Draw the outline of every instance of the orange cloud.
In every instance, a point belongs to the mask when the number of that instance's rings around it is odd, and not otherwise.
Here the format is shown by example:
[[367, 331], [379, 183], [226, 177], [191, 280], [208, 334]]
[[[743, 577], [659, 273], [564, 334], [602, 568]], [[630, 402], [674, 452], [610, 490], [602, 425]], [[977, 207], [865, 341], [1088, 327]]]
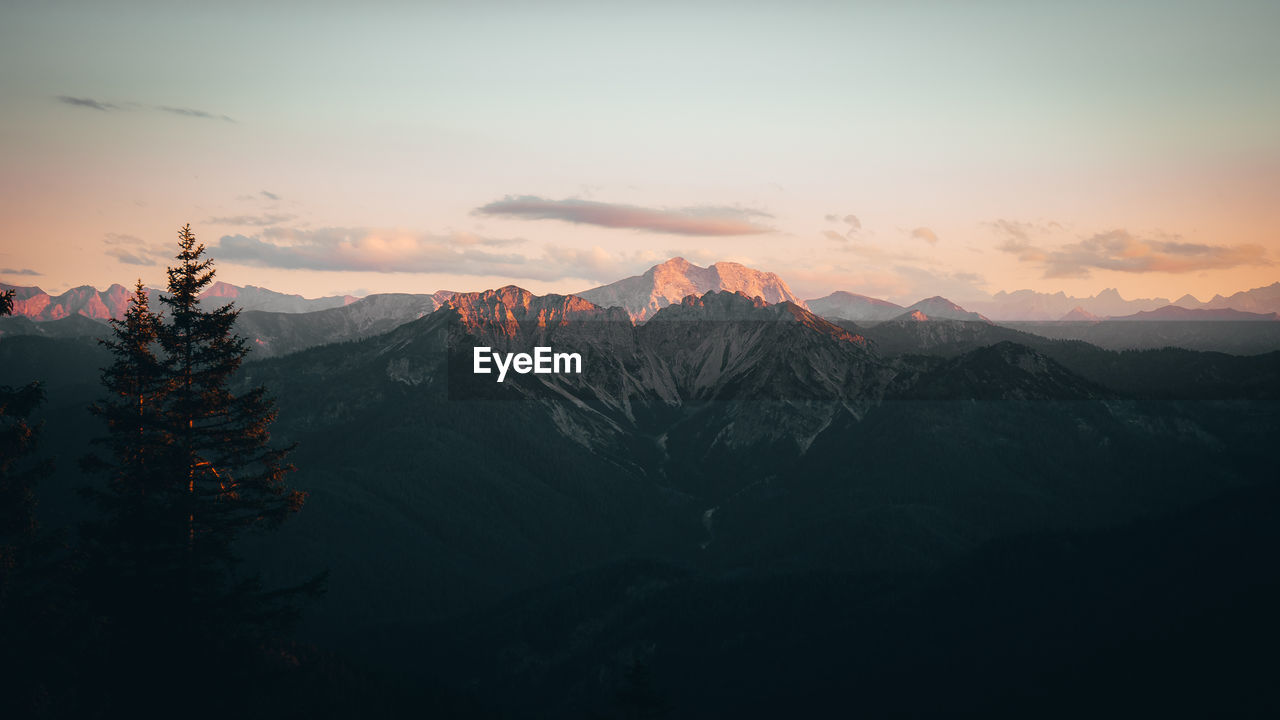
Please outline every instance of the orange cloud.
[[1156, 272], [1178, 274], [1243, 266], [1271, 265], [1264, 248], [1253, 244], [1229, 245], [1213, 245], [1183, 242], [1177, 239], [1152, 239], [1140, 237], [1122, 229], [1096, 234], [1089, 238], [1054, 249], [1043, 249], [1033, 244], [1025, 232], [1011, 232], [1009, 227], [1003, 227], [1007, 239], [996, 248], [1017, 256], [1020, 261], [1043, 264], [1046, 278], [1086, 278], [1095, 269], [1134, 273]]
[[910, 236], [914, 239], [924, 240], [930, 244], [936, 244], [938, 241], [938, 237], [934, 231], [927, 227], [917, 227], [910, 232]]

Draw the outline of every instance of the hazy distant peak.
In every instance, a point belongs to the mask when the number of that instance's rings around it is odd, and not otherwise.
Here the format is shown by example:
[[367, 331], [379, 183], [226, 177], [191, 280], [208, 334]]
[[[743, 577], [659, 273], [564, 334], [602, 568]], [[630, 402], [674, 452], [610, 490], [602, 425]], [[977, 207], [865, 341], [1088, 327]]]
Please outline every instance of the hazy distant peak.
[[812, 311], [823, 317], [847, 320], [858, 322], [873, 322], [887, 320], [900, 315], [904, 309], [900, 305], [880, 299], [845, 291], [836, 291], [824, 297], [808, 300], [807, 304]]
[[969, 311], [942, 296], [934, 296], [920, 301], [908, 307], [902, 317], [906, 319], [921, 320], [914, 315], [918, 313], [928, 320], [955, 320], [985, 322], [990, 322], [986, 317], [978, 313]]
[[1097, 322], [1103, 319], [1089, 312], [1080, 306], [1076, 307], [1059, 319], [1064, 322]]

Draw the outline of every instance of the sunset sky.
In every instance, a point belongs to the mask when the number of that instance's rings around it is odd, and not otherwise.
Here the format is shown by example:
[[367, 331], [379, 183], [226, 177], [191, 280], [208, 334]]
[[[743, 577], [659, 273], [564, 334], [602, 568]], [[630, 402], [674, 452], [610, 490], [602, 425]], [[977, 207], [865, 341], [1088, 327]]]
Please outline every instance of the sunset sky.
[[630, 275], [675, 254], [701, 264], [730, 259], [779, 273], [802, 298], [842, 289], [907, 302], [939, 293], [958, 301], [1024, 288], [1084, 296], [1112, 286], [1128, 297], [1226, 294], [1280, 281], [1280, 3], [820, 2], [362, 3], [193, 3], [6, 2], [0, 11], [0, 281], [58, 291], [80, 284], [160, 283], [177, 228], [188, 221], [218, 263], [220, 280], [307, 295], [476, 290], [514, 282], [536, 292], [572, 292]]

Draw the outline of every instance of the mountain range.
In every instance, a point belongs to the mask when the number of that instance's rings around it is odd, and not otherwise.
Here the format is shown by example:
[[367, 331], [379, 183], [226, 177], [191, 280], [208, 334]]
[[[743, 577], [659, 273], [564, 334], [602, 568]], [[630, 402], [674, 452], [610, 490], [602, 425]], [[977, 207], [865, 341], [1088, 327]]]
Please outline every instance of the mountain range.
[[[1280, 309], [1280, 283], [1200, 303], [1190, 295], [1180, 298], [1176, 306], [1161, 298], [1125, 300], [1112, 288], [1090, 298], [1073, 298], [1062, 293], [1048, 294], [1026, 290], [996, 294], [991, 301], [973, 303], [967, 309], [941, 297], [926, 298], [906, 307], [888, 301], [843, 291], [806, 301], [799, 299], [778, 275], [725, 261], [704, 268], [677, 257], [649, 268], [645, 273], [571, 295], [599, 307], [619, 307], [632, 322], [644, 324], [665, 308], [711, 292], [741, 293], [770, 305], [787, 303], [831, 320], [870, 324], [893, 321], [930, 322], [949, 321], [1038, 323], [1031, 331], [1055, 337], [1078, 337], [1110, 347], [1144, 347], [1157, 343], [1233, 351], [1237, 348], [1269, 349], [1270, 335], [1260, 340], [1245, 338], [1236, 330], [1207, 331], [1195, 324], [1206, 321], [1270, 321]], [[241, 311], [238, 329], [261, 357], [287, 354], [319, 345], [371, 337], [433, 312], [457, 294], [452, 292], [377, 294], [360, 299], [345, 295], [310, 299], [253, 286], [240, 287], [218, 282], [202, 296], [207, 305], [234, 301]], [[85, 285], [52, 297], [37, 287], [0, 285], [0, 289], [15, 289], [15, 318], [0, 319], [0, 335], [39, 335], [59, 337], [100, 336], [106, 331], [90, 322], [122, 315], [130, 293], [118, 284], [100, 292]], [[1164, 321], [1164, 329], [1134, 332], [1111, 328], [1109, 321]], [[1068, 327], [1051, 329], [1044, 321], [1063, 321]], [[154, 305], [158, 293], [149, 290]]]
[[[937, 319], [955, 307], [934, 297], [878, 323], [826, 319], [801, 304], [723, 290], [687, 295], [636, 322], [628, 308], [508, 287], [472, 293], [380, 297], [302, 315], [244, 311], [277, 349], [305, 339], [290, 328], [351, 340], [252, 357], [235, 379], [238, 390], [264, 384], [278, 401], [273, 439], [296, 447], [292, 485], [310, 494], [302, 514], [245, 552], [274, 586], [329, 568], [329, 592], [305, 614], [307, 639], [365, 659], [413, 685], [427, 677], [499, 717], [537, 706], [551, 716], [637, 716], [614, 710], [637, 666], [653, 668], [653, 688], [684, 717], [786, 713], [793, 695], [757, 697], [744, 689], [776, 683], [811, 689], [834, 714], [849, 704], [849, 682], [861, 682], [859, 706], [895, 711], [919, 688], [918, 657], [939, 665], [923, 677], [946, 688], [947, 698], [910, 707], [953, 711], [959, 698], [978, 704], [992, 683], [1026, 685], [1087, 670], [1137, 626], [1172, 643], [1171, 669], [1204, 654], [1176, 631], [1203, 617], [1206, 637], [1220, 637], [1222, 594], [1275, 586], [1270, 549], [1249, 539], [1274, 535], [1274, 504], [1250, 495], [1215, 513], [1205, 500], [1269, 479], [1280, 404], [1278, 353], [1244, 357], [1172, 348], [1116, 353], [1081, 341], [1057, 341], [980, 319]], [[85, 478], [74, 461], [103, 429], [83, 408], [97, 396], [106, 349], [74, 335], [8, 337], [0, 343], [0, 385], [43, 380], [49, 400], [41, 433], [60, 461], [40, 487], [43, 523], [72, 526]], [[582, 374], [510, 376], [504, 384], [464, 370], [472, 347], [526, 348], [534, 343], [585, 355]], [[1162, 645], [1135, 661], [1107, 665], [1122, 679], [1167, 655]], [[1053, 325], [1162, 330], [1181, 323], [1048, 323]], [[1169, 513], [1221, 518], [1189, 536]], [[30, 328], [102, 324], [72, 315], [49, 323], [9, 318]], [[1232, 633], [1275, 614], [1271, 594]], [[1115, 612], [1126, 612], [1119, 631], [1105, 624]], [[1204, 581], [1227, 562], [1234, 574]], [[402, 314], [420, 315], [381, 330]]]
[[1274, 312], [1263, 313], [1247, 312], [1229, 308], [1201, 308], [1191, 309], [1174, 305], [1169, 305], [1154, 310], [1137, 312], [1131, 315], [1110, 317], [1110, 321], [1184, 321], [1238, 322], [1275, 321], [1280, 319], [1280, 313]]
[[1263, 313], [1280, 312], [1280, 281], [1271, 285], [1235, 293], [1228, 297], [1217, 295], [1205, 303], [1188, 294], [1174, 301], [1164, 298], [1146, 298], [1126, 300], [1113, 288], [1106, 289], [1094, 296], [1082, 298], [1069, 296], [1062, 292], [1044, 293], [1028, 290], [1020, 290], [1013, 292], [998, 291], [990, 300], [968, 303], [971, 309], [982, 313], [998, 321], [1050, 321], [1064, 319], [1077, 309], [1099, 318], [1118, 317], [1157, 310], [1170, 305], [1187, 309], [1233, 309], [1244, 312]]
[[[57, 320], [75, 315], [103, 321], [123, 316], [132, 291], [120, 284], [114, 284], [104, 291], [99, 291], [91, 286], [79, 286], [57, 295], [51, 295], [38, 287], [10, 285], [0, 282], [0, 291], [15, 290], [13, 314], [38, 321]], [[286, 294], [255, 286], [237, 286], [222, 282], [214, 282], [200, 297], [209, 306], [233, 302], [241, 309], [288, 313], [306, 313], [347, 305], [359, 299], [351, 296], [334, 296], [310, 299], [297, 295]], [[158, 291], [148, 288], [149, 299], [158, 307]]]

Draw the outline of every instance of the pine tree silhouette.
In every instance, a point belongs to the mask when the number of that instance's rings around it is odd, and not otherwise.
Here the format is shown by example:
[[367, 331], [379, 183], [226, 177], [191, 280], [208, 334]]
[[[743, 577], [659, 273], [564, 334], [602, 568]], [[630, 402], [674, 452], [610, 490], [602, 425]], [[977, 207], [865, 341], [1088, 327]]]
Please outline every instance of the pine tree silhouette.
[[[297, 612], [293, 602], [300, 593], [319, 592], [323, 576], [292, 588], [264, 591], [256, 576], [242, 574], [235, 544], [250, 530], [274, 528], [303, 505], [305, 494], [285, 487], [286, 476], [295, 469], [285, 460], [292, 447], [273, 447], [268, 430], [277, 413], [263, 386], [237, 392], [233, 378], [249, 351], [243, 339], [233, 333], [238, 311], [229, 304], [209, 310], [202, 307], [198, 296], [214, 279], [214, 267], [188, 225], [179, 230], [177, 264], [169, 268], [163, 315], [153, 311], [139, 281], [124, 318], [113, 322], [113, 338], [103, 341], [115, 360], [101, 375], [109, 396], [90, 408], [106, 425], [107, 456], [86, 458], [84, 466], [105, 476], [105, 486], [88, 492], [102, 510], [103, 518], [84, 527], [90, 563], [88, 595], [96, 599], [110, 653], [125, 653], [168, 680], [162, 685], [177, 698], [195, 690], [206, 672], [245, 673], [261, 643]], [[127, 697], [117, 678], [105, 692]]]

